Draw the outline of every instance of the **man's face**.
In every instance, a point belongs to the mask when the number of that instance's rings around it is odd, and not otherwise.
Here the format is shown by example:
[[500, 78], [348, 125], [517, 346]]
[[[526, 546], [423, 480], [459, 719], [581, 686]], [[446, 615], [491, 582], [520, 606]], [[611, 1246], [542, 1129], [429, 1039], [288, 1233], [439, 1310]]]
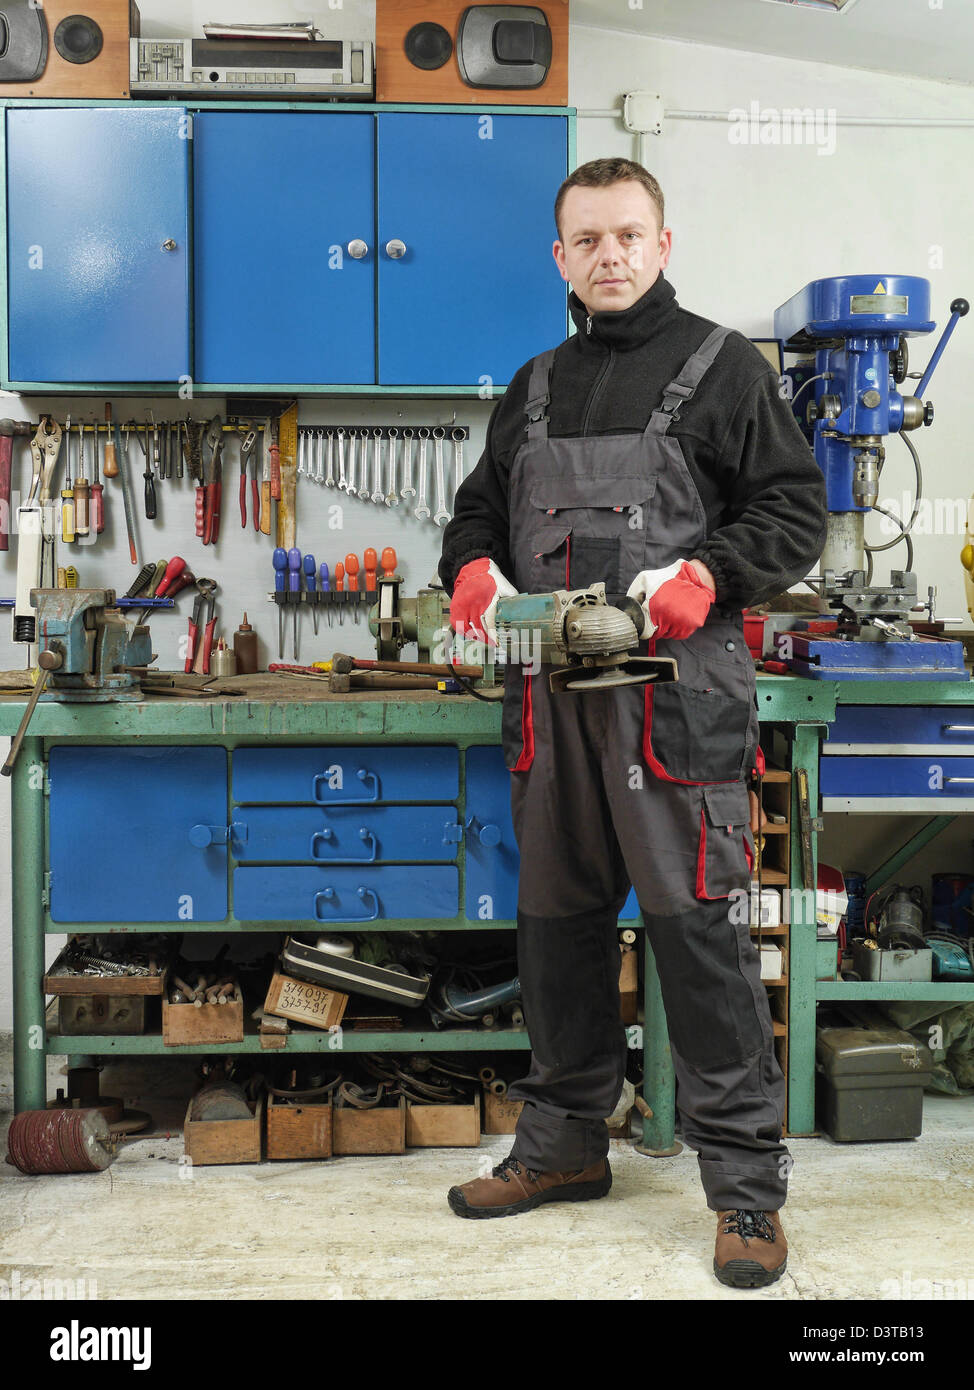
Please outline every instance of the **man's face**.
[[553, 253], [563, 280], [570, 282], [589, 313], [626, 310], [648, 291], [670, 259], [671, 229], [659, 229], [657, 209], [644, 186], [635, 180], [626, 180], [602, 188], [572, 187], [564, 198], [561, 214], [562, 240], [554, 242]]

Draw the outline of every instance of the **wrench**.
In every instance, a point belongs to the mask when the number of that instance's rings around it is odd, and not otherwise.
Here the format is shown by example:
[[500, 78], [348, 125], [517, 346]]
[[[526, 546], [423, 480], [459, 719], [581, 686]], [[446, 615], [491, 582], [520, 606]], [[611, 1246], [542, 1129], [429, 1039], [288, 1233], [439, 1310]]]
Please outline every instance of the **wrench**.
[[371, 499], [373, 503], [379, 503], [384, 501], [384, 495], [382, 491], [381, 476], [381, 448], [382, 432], [381, 428], [377, 427], [372, 430], [373, 442], [373, 488]]
[[463, 482], [463, 443], [467, 433], [466, 429], [462, 427], [454, 427], [451, 432], [451, 437], [454, 443], [455, 487], [455, 493]]
[[336, 487], [336, 480], [334, 470], [334, 430], [329, 428], [325, 432], [327, 443], [327, 474], [325, 478], [325, 486], [332, 488]]
[[396, 427], [390, 427], [388, 431], [389, 444], [388, 449], [388, 458], [389, 466], [387, 488], [385, 499], [386, 506], [390, 507], [398, 504], [399, 499], [396, 489], [396, 457], [400, 430]]
[[405, 427], [403, 431], [404, 447], [403, 468], [404, 476], [404, 485], [400, 495], [404, 499], [416, 496], [416, 489], [412, 486], [413, 464], [413, 440], [416, 432], [410, 427]]
[[431, 514], [427, 501], [427, 460], [428, 442], [431, 432], [428, 427], [421, 427], [418, 432], [420, 442], [419, 447], [419, 493], [418, 504], [414, 512], [417, 519], [429, 519]]
[[450, 520], [450, 514], [445, 507], [445, 479], [443, 449], [443, 442], [446, 436], [446, 430], [439, 426], [433, 429], [435, 456], [435, 472], [437, 508], [434, 518], [434, 522], [437, 526], [444, 525]]
[[360, 495], [356, 485], [356, 446], [355, 442], [358, 436], [358, 431], [353, 427], [348, 430], [349, 442], [349, 470], [347, 491], [350, 496]]
[[[339, 476], [339, 481], [338, 486], [340, 490], [348, 490], [348, 484], [346, 480], [345, 467], [344, 440], [345, 432], [343, 428], [339, 428], [337, 432], [338, 442]], [[353, 495], [353, 489], [350, 495]]]

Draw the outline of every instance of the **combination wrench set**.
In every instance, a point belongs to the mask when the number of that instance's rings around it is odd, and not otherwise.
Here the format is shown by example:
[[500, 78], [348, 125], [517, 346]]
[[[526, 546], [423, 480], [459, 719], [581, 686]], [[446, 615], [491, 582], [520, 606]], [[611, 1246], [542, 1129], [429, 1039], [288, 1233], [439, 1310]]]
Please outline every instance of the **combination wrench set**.
[[[362, 500], [391, 507], [415, 500], [414, 515], [420, 520], [432, 520], [436, 526], [446, 525], [452, 514], [448, 507], [463, 480], [463, 447], [470, 434], [469, 427], [457, 425], [413, 426], [307, 426], [299, 426], [297, 473], [312, 482], [337, 489]], [[450, 493], [450, 466], [445, 452], [450, 445], [453, 450], [453, 485]], [[430, 494], [430, 458], [432, 454], [434, 495]]]

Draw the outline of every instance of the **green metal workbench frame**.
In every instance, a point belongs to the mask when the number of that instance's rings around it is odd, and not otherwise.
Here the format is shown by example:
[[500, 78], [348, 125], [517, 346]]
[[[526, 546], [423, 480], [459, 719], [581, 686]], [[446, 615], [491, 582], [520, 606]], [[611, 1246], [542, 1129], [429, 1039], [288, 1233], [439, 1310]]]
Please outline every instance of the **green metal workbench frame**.
[[[173, 1055], [157, 1035], [126, 1037], [48, 1037], [45, 1030], [44, 937], [85, 928], [51, 921], [43, 888], [46, 865], [45, 759], [52, 744], [210, 744], [232, 749], [255, 745], [307, 743], [357, 744], [384, 741], [405, 744], [447, 743], [459, 748], [500, 742], [501, 707], [464, 697], [398, 699], [379, 696], [351, 701], [149, 699], [139, 702], [80, 705], [41, 700], [12, 776], [12, 823], [15, 1110], [41, 1108], [46, 1100], [46, 1056]], [[818, 739], [823, 724], [835, 714], [833, 685], [784, 677], [758, 676], [758, 700], [762, 721], [783, 725], [791, 745], [791, 766], [807, 766], [813, 803], [817, 794]], [[644, 1121], [643, 1147], [658, 1152], [672, 1147], [674, 1132], [674, 1083], [664, 1011], [651, 947], [645, 944], [644, 1096], [654, 1115]], [[343, 1035], [344, 1049], [423, 1051], [525, 1049], [530, 1043], [524, 1030], [434, 1030]], [[793, 983], [791, 1020], [792, 1106], [800, 1108], [811, 1085], [814, 1050], [814, 1000], [800, 1008]], [[237, 921], [232, 915], [223, 923], [116, 923], [111, 931], [285, 932], [287, 925]], [[811, 923], [792, 922], [792, 979], [815, 979], [815, 927], [813, 910]], [[474, 921], [460, 915], [454, 920], [383, 922], [382, 929], [514, 929], [514, 921]], [[14, 733], [26, 703], [20, 696], [0, 698], [0, 736]], [[285, 1050], [294, 1053], [329, 1049], [329, 1035], [290, 1034]], [[260, 1040], [252, 1034], [241, 1043], [179, 1048], [179, 1053], [257, 1052]], [[800, 872], [798, 837], [792, 836], [792, 882]]]

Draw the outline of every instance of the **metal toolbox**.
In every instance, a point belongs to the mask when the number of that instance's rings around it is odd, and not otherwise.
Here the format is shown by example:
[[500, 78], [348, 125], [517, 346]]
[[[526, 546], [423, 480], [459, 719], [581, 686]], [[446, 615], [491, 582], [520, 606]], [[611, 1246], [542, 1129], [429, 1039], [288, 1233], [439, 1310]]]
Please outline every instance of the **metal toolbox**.
[[855, 970], [863, 981], [930, 981], [932, 977], [932, 950], [928, 948], [914, 949], [871, 949], [860, 941], [853, 941], [852, 951]]
[[931, 1053], [907, 1032], [888, 1026], [869, 1028], [834, 1027], [818, 1029], [816, 1047], [816, 1101], [817, 1123], [835, 1142], [898, 1140], [917, 1137], [922, 1131], [922, 1094], [932, 1068]]

